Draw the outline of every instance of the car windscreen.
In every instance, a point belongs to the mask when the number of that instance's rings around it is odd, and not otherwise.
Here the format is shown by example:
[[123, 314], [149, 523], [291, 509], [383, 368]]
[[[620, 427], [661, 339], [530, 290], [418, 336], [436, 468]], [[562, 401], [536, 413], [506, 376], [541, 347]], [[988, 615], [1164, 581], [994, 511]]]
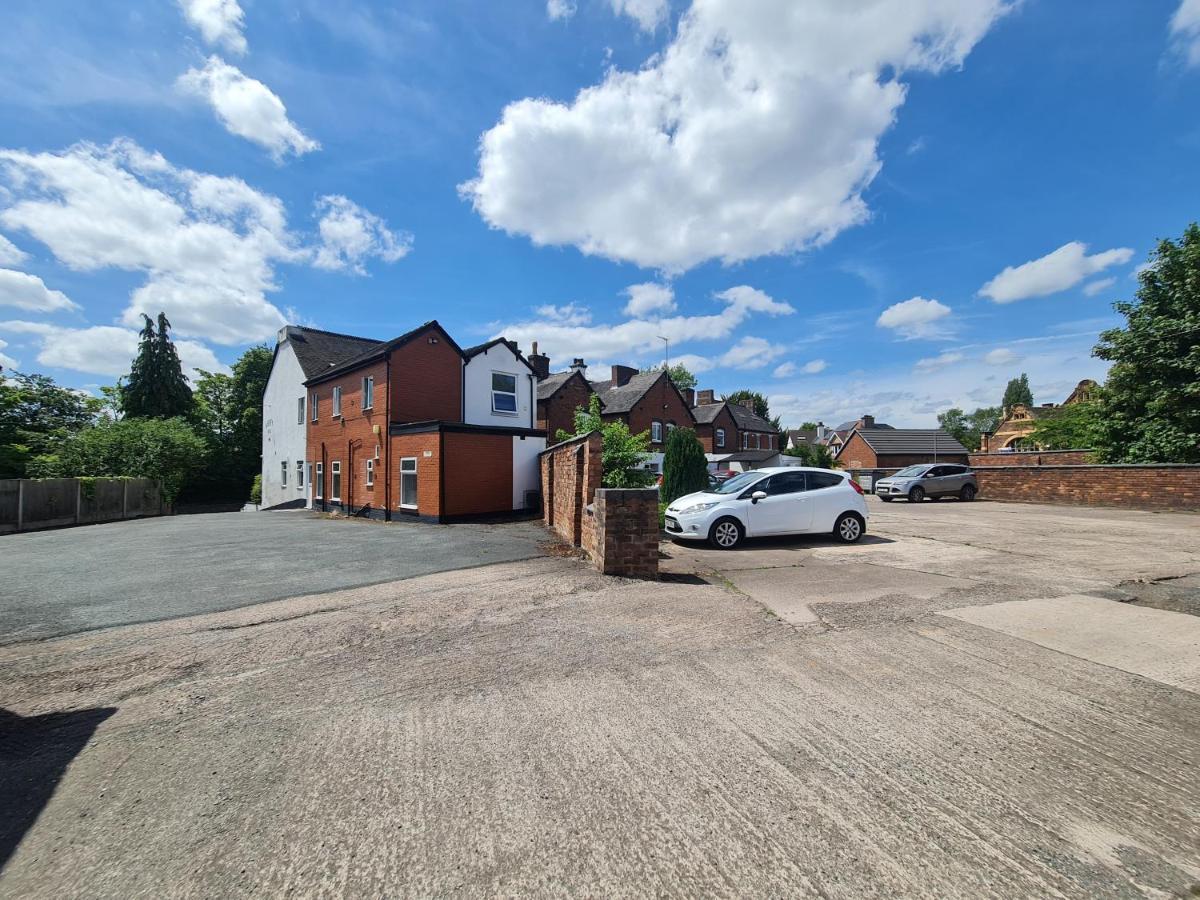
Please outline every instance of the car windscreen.
[[912, 477], [920, 475], [924, 473], [928, 467], [924, 465], [916, 465], [904, 468], [890, 477]]
[[711, 489], [708, 493], [713, 493], [723, 495], [736, 494], [748, 487], [763, 477], [762, 473], [756, 472], [746, 472], [731, 478], [722, 484]]

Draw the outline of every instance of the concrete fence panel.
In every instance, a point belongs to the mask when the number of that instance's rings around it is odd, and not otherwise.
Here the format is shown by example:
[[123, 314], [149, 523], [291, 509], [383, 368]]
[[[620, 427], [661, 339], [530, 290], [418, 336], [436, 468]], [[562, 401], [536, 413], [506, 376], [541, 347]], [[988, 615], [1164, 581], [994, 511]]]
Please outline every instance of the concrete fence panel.
[[165, 514], [160, 485], [156, 480], [141, 478], [66, 478], [62, 479], [22, 479], [0, 480], [0, 534], [75, 525], [83, 525]]
[[78, 480], [70, 478], [26, 480], [21, 491], [21, 531], [75, 524], [78, 504]]

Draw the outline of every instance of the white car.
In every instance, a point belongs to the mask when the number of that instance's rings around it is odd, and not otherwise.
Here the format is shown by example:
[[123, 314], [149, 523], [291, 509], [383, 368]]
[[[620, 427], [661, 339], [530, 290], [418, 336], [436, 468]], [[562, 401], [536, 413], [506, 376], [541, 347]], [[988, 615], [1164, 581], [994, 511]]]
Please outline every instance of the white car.
[[862, 488], [844, 473], [825, 469], [794, 467], [760, 469], [740, 474], [709, 490], [680, 497], [671, 503], [665, 511], [665, 530], [672, 538], [682, 540], [706, 540], [719, 549], [733, 549], [747, 537], [813, 533], [829, 533], [846, 544], [856, 542], [865, 533], [868, 511]]

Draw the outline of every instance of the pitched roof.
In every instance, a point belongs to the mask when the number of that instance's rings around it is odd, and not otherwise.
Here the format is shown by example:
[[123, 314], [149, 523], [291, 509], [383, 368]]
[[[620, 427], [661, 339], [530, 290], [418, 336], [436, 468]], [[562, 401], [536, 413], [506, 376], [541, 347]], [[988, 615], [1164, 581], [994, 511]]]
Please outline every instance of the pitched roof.
[[482, 353], [485, 353], [493, 347], [503, 344], [514, 354], [514, 356], [532, 370], [532, 368], [521, 352], [518, 345], [515, 341], [511, 341], [501, 336], [484, 343], [467, 348], [462, 351], [463, 359], [469, 360]]
[[695, 407], [691, 410], [697, 423], [704, 424], [712, 423], [719, 414], [722, 408], [726, 405], [725, 401]]
[[816, 429], [791, 429], [787, 432], [788, 440], [793, 444], [799, 444], [816, 445], [818, 441]]
[[763, 462], [767, 460], [780, 455], [780, 451], [776, 450], [742, 450], [731, 453], [725, 457], [723, 461], [736, 462]]
[[651, 387], [661, 378], [667, 376], [662, 370], [635, 374], [625, 385], [614, 387], [612, 381], [592, 382], [591, 386], [600, 396], [605, 414], [617, 414], [629, 412]]
[[462, 355], [463, 351], [437, 320], [430, 320], [398, 337], [366, 349], [356, 355], [336, 364], [315, 376], [310, 377], [306, 384], [309, 384], [352, 371], [362, 365], [384, 356], [407, 343], [424, 331], [432, 327], [437, 329], [455, 351]]
[[726, 403], [733, 417], [738, 429], [745, 430], [774, 433], [776, 429], [771, 423], [740, 404], [732, 403]]
[[287, 340], [291, 345], [306, 378], [312, 378], [345, 360], [381, 344], [379, 340], [336, 333], [300, 326], [289, 326], [286, 330]]
[[919, 454], [926, 453], [965, 454], [969, 453], [968, 449], [944, 430], [938, 429], [900, 429], [879, 427], [872, 429], [855, 429], [856, 433], [878, 454]]
[[[564, 372], [554, 373], [539, 381], [537, 387], [537, 397], [539, 401], [549, 399], [575, 375], [579, 373], [575, 369]], [[581, 381], [590, 388], [594, 387], [580, 374]]]
[[[841, 424], [835, 427], [833, 431], [838, 433], [844, 437], [850, 432], [854, 430], [860, 420], [852, 420]], [[893, 427], [885, 423], [876, 422], [872, 427], [877, 430], [894, 430]]]

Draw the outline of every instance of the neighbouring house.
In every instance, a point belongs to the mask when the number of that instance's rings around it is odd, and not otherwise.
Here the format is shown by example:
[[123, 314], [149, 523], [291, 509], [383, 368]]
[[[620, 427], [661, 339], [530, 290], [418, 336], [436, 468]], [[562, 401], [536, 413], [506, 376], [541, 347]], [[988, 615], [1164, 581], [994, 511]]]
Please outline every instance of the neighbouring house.
[[308, 400], [307, 452], [313, 508], [386, 519], [404, 516], [439, 522], [512, 512], [536, 506], [539, 481], [537, 455], [545, 446], [545, 433], [533, 427], [536, 402], [534, 370], [512, 343], [499, 339], [464, 351], [437, 321], [431, 321], [393, 340], [381, 342], [307, 380]]
[[624, 421], [632, 434], [647, 432], [649, 436], [650, 456], [646, 466], [656, 473], [661, 470], [666, 441], [671, 431], [679, 427], [695, 429], [696, 423], [691, 410], [691, 398], [678, 389], [665, 371], [640, 372], [636, 368], [613, 364], [608, 381], [591, 382], [591, 386], [600, 398], [602, 421]]
[[307, 392], [304, 382], [344, 361], [380, 344], [378, 340], [289, 325], [279, 330], [272, 366], [263, 396], [262, 445], [262, 505], [267, 508], [305, 506], [309, 501], [308, 483], [311, 476], [307, 464]]
[[713, 390], [702, 390], [697, 393], [696, 404], [692, 411], [697, 423], [697, 432], [711, 464], [718, 469], [746, 470], [776, 464], [781, 450], [781, 437], [771, 423], [756, 414], [750, 405], [715, 399]]
[[550, 442], [556, 441], [559, 431], [573, 433], [575, 412], [579, 408], [587, 409], [595, 390], [587, 380], [580, 360], [581, 368], [572, 368], [565, 372], [549, 374], [549, 358], [537, 353], [537, 344], [533, 343], [533, 350], [528, 358], [537, 378], [537, 396], [536, 427], [546, 432]]
[[836, 454], [837, 450], [848, 440], [849, 436], [856, 428], [865, 429], [893, 429], [890, 425], [876, 422], [872, 415], [863, 415], [857, 420], [845, 422], [832, 429], [827, 430], [822, 441], [826, 445]]
[[1062, 404], [1049, 403], [1036, 406], [1017, 403], [1008, 410], [1005, 418], [998, 426], [995, 432], [981, 434], [980, 453], [1034, 450], [1043, 450], [1030, 436], [1036, 428], [1038, 421], [1058, 415], [1064, 409], [1076, 403], [1095, 400], [1099, 385], [1093, 380], [1081, 380]]
[[792, 450], [802, 447], [810, 447], [824, 445], [828, 429], [821, 423], [814, 429], [790, 429], [786, 432], [784, 450]]
[[969, 463], [967, 448], [942, 429], [923, 429], [871, 428], [855, 427], [838, 450], [836, 459], [844, 468], [852, 470], [871, 469], [897, 469], [916, 464], [936, 462], [957, 463], [965, 465]]

